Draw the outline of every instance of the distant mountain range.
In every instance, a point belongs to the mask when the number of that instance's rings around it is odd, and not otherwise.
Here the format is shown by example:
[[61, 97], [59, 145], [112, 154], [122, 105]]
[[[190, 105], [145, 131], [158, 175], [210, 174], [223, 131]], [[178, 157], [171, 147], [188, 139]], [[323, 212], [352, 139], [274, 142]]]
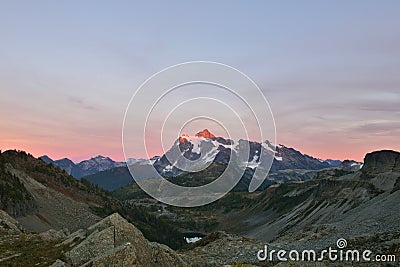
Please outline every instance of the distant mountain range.
[[52, 159], [46, 155], [45, 155], [38, 158], [49, 164], [51, 163], [55, 166], [59, 167], [64, 170], [69, 174], [78, 179], [84, 176], [90, 175], [96, 173], [106, 170], [118, 167], [126, 166], [126, 162], [116, 162], [108, 157], [100, 156], [101, 155], [80, 162], [76, 164], [69, 159], [65, 158], [57, 160]]
[[[45, 162], [61, 168], [74, 177], [78, 179], [84, 178], [92, 183], [110, 191], [115, 190], [133, 182], [133, 178], [126, 165], [134, 166], [136, 180], [154, 178], [154, 168], [163, 176], [173, 181], [181, 181], [192, 175], [178, 167], [190, 164], [195, 161], [199, 169], [212, 163], [219, 164], [208, 170], [202, 170], [195, 177], [204, 177], [204, 181], [209, 181], [217, 177], [229, 163], [231, 155], [237, 157], [238, 151], [244, 147], [250, 148], [248, 158], [242, 161], [241, 165], [247, 168], [239, 184], [242, 189], [250, 182], [252, 175], [260, 163], [259, 161], [261, 153], [273, 153], [274, 157], [269, 177], [261, 189], [271, 184], [292, 180], [304, 180], [312, 178], [314, 174], [310, 172], [304, 172], [304, 170], [312, 171], [335, 167], [351, 171], [358, 170], [362, 164], [354, 161], [343, 161], [330, 159], [322, 160], [302, 153], [298, 150], [281, 145], [275, 145], [268, 141], [262, 143], [244, 140], [233, 140], [215, 136], [207, 128], [193, 136], [182, 134], [162, 157], [156, 156], [149, 160], [129, 158], [126, 162], [116, 162], [108, 157], [98, 156], [80, 162], [76, 164], [68, 158], [54, 160], [45, 155], [39, 158]], [[288, 175], [286, 170], [302, 170]], [[199, 184], [197, 180], [188, 184]], [[174, 162], [170, 162], [171, 159], [179, 159]], [[188, 163], [184, 160], [193, 161]]]
[[[151, 178], [149, 168], [155, 168], [162, 176], [167, 177], [173, 181], [180, 181], [193, 176], [175, 166], [183, 162], [170, 162], [170, 158], [175, 158], [182, 154], [187, 159], [196, 161], [199, 167], [213, 163], [217, 164], [209, 170], [204, 170], [199, 172], [195, 177], [204, 177], [204, 181], [216, 178], [224, 169], [230, 160], [231, 152], [234, 157], [239, 149], [245, 146], [249, 146], [249, 155], [248, 159], [242, 162], [247, 168], [243, 178], [242, 185], [248, 185], [252, 174], [259, 164], [259, 160], [261, 152], [265, 153], [273, 151], [274, 158], [271, 170], [270, 181], [266, 185], [293, 179], [309, 179], [311, 175], [297, 175], [297, 176], [282, 174], [281, 171], [288, 170], [318, 170], [327, 168], [340, 166], [341, 161], [337, 160], [329, 160], [325, 161], [301, 153], [293, 148], [289, 148], [283, 145], [274, 145], [267, 141], [261, 143], [244, 140], [240, 140], [236, 141], [216, 136], [206, 129], [193, 136], [186, 134], [181, 135], [175, 142], [173, 146], [163, 155], [152, 159], [153, 166], [149, 165], [147, 160], [137, 161], [131, 161], [136, 164], [135, 169], [136, 178], [141, 179]], [[110, 168], [100, 172], [94, 173], [85, 177], [89, 181], [111, 191], [133, 182], [132, 178], [127, 167], [118, 167], [116, 168]]]
[[339, 160], [329, 159], [325, 159], [327, 160], [322, 160], [320, 161], [324, 161], [326, 162], [333, 167], [336, 167], [341, 166], [339, 165], [343, 162]]
[[[331, 166], [328, 162], [322, 161], [307, 155], [303, 154], [292, 148], [288, 148], [282, 145], [275, 145], [268, 141], [261, 143], [241, 139], [237, 141], [215, 136], [206, 129], [193, 136], [183, 134], [167, 152], [158, 160], [153, 164], [159, 173], [166, 176], [175, 176], [184, 172], [175, 165], [182, 166], [185, 159], [179, 158], [180, 154], [183, 154], [184, 158], [191, 160], [195, 160], [200, 167], [206, 165], [210, 162], [228, 164], [231, 158], [231, 153], [233, 158], [239, 158], [239, 152], [248, 148], [249, 152], [248, 159], [243, 159], [240, 163], [250, 169], [254, 169], [258, 167], [261, 154], [267, 155], [269, 153], [274, 153], [274, 158], [271, 171], [275, 171], [289, 169], [307, 169], [314, 170], [326, 168]], [[170, 159], [176, 158], [179, 160], [170, 163]]]

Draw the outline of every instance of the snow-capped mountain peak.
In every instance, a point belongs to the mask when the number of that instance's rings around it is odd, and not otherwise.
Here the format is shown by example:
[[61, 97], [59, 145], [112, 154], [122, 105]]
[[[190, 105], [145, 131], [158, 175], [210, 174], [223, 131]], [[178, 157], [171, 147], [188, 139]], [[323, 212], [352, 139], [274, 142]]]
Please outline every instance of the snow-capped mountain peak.
[[[312, 157], [303, 154], [291, 148], [286, 147], [283, 145], [276, 145], [268, 141], [262, 142], [257, 142], [245, 140], [234, 140], [217, 137], [206, 129], [193, 136], [187, 134], [183, 134], [178, 138], [173, 147], [155, 162], [153, 166], [157, 169], [158, 172], [164, 175], [177, 175], [183, 172], [189, 166], [194, 165], [193, 170], [199, 169], [203, 166], [207, 166], [211, 162], [223, 164], [228, 164], [232, 155], [239, 165], [253, 170], [265, 163], [267, 158], [273, 156], [273, 165], [271, 169], [273, 171], [284, 169], [319, 169], [329, 167], [328, 162], [322, 162]], [[244, 151], [249, 150], [248, 158]], [[264, 159], [260, 162], [262, 154]]]
[[189, 141], [195, 141], [193, 142], [199, 141], [203, 139], [216, 139], [216, 136], [210, 132], [209, 131], [208, 129], [204, 129], [203, 131], [198, 132], [195, 136], [191, 136], [186, 133], [183, 133], [179, 138], [179, 143], [183, 143]]
[[204, 138], [215, 139], [216, 137], [215, 135], [210, 132], [209, 131], [208, 129], [204, 129], [203, 131], [198, 132], [195, 136], [200, 138]]

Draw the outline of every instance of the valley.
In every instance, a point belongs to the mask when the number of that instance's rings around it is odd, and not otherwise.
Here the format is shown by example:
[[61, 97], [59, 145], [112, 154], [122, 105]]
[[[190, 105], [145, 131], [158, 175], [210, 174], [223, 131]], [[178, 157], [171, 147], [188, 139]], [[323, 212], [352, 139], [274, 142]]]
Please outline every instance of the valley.
[[[143, 192], [134, 181], [109, 192], [84, 178], [80, 179], [73, 178], [64, 170], [21, 151], [4, 151], [0, 155], [2, 184], [13, 190], [2, 190], [2, 214], [2, 246], [0, 245], [1, 262], [15, 266], [26, 260], [27, 246], [39, 246], [48, 251], [47, 256], [37, 254], [34, 259], [39, 265], [48, 266], [51, 260], [56, 266], [94, 266], [111, 263], [122, 264], [137, 262], [138, 266], [152, 266], [153, 259], [145, 258], [156, 250], [164, 266], [218, 266], [242, 263], [263, 266], [268, 263], [257, 260], [256, 252], [268, 243], [273, 248], [302, 250], [311, 247], [318, 250], [333, 246], [338, 238], [345, 237], [350, 247], [361, 248], [367, 243], [375, 253], [390, 253], [400, 258], [400, 229], [398, 212], [400, 195], [400, 153], [392, 151], [378, 151], [367, 154], [363, 164], [347, 161], [339, 165], [317, 169], [284, 169], [272, 171], [264, 184], [256, 192], [247, 192], [252, 170], [248, 169], [234, 189], [216, 202], [196, 208], [185, 208], [170, 206], [158, 202]], [[218, 177], [225, 168], [224, 163], [212, 162], [207, 169], [197, 173], [183, 173], [165, 178], [172, 182], [187, 186], [196, 186], [208, 183]], [[128, 177], [129, 171], [123, 166], [97, 173], [104, 179], [113, 179], [112, 174]], [[108, 230], [121, 227], [122, 232], [132, 229], [114, 242]], [[148, 252], [139, 249], [132, 236], [144, 236], [140, 247], [147, 247]], [[92, 254], [93, 244], [97, 238], [99, 254]], [[198, 237], [194, 243], [186, 244], [189, 237]], [[7, 250], [4, 244], [15, 247]], [[325, 263], [334, 266], [341, 266], [334, 263]], [[27, 245], [34, 241], [36, 245]]]

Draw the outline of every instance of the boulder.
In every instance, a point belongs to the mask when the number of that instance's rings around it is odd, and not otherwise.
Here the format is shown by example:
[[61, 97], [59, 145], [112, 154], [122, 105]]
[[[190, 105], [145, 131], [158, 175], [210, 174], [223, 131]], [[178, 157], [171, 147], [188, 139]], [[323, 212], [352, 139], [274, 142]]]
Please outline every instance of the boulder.
[[58, 230], [51, 229], [50, 230], [40, 233], [39, 236], [42, 240], [47, 241], [51, 241], [63, 239], [67, 236], [63, 230], [56, 231]]
[[12, 217], [6, 212], [2, 210], [0, 210], [0, 234], [20, 234], [22, 231], [22, 229], [18, 221], [16, 220]]
[[118, 213], [114, 213], [95, 224], [91, 226], [86, 230], [81, 230], [69, 236], [62, 244], [68, 244], [74, 246], [71, 250], [65, 253], [68, 264], [72, 266], [163, 266], [187, 266], [188, 264], [174, 251], [165, 245], [149, 242], [137, 228], [122, 217]]

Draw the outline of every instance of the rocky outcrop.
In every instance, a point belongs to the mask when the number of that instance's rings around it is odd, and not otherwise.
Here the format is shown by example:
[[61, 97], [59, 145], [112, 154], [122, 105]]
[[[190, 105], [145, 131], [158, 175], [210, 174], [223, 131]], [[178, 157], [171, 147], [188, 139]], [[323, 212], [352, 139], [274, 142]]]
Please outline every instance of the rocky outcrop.
[[67, 229], [63, 230], [59, 230], [59, 231], [52, 229], [49, 230], [38, 234], [41, 239], [45, 241], [51, 241], [64, 239], [67, 235], [68, 231]]
[[3, 210], [0, 210], [0, 234], [4, 235], [5, 234], [9, 234], [7, 235], [14, 234], [20, 234], [22, 231], [22, 229], [18, 221], [13, 218]]
[[158, 266], [187, 266], [188, 264], [175, 252], [167, 246], [156, 243], [149, 242], [137, 228], [118, 214], [114, 213], [88, 228], [87, 230], [79, 230], [68, 237], [62, 244], [73, 246], [71, 250], [65, 253], [67, 266]]
[[89, 267], [112, 266], [137, 266], [138, 261], [135, 250], [132, 246], [126, 245], [128, 246], [121, 246], [111, 249], [105, 253], [100, 255], [81, 266]]
[[363, 173], [374, 174], [389, 172], [400, 172], [400, 153], [395, 151], [389, 150], [378, 151], [369, 153], [365, 156], [364, 160], [364, 164], [361, 170]]
[[239, 262], [242, 263], [258, 265], [259, 263], [256, 255], [257, 251], [264, 247], [264, 243], [261, 241], [232, 234], [221, 231], [215, 232], [200, 240], [192, 244], [189, 248], [189, 250], [181, 252], [182, 256], [186, 258], [192, 264], [191, 266], [207, 267], [222, 266], [229, 266], [238, 264]]

